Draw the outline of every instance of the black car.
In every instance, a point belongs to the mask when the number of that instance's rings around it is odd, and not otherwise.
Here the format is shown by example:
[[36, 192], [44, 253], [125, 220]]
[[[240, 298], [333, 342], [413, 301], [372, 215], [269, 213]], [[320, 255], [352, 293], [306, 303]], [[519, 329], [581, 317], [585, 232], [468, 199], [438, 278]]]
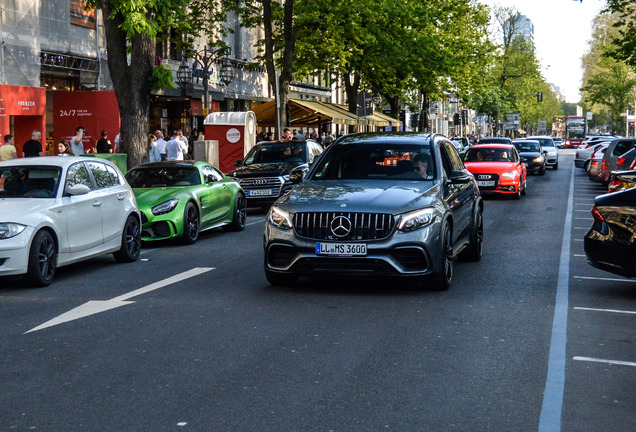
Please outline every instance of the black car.
[[237, 168], [226, 175], [238, 181], [247, 195], [247, 202], [249, 207], [268, 206], [296, 185], [290, 179], [303, 177], [317, 156], [321, 154], [323, 150], [322, 146], [313, 140], [302, 141], [298, 140], [290, 140], [288, 141], [267, 141], [257, 143], [249, 152], [243, 161], [236, 161]]
[[386, 132], [348, 135], [328, 147], [300, 184], [272, 205], [267, 218], [264, 242], [264, 270], [268, 281], [275, 285], [288, 285], [296, 283], [299, 276], [340, 278], [413, 278], [425, 288], [448, 289], [452, 281], [454, 257], [461, 255], [470, 261], [478, 261], [482, 255], [483, 232], [483, 204], [476, 181], [464, 166], [454, 145], [445, 136], [434, 134]]
[[636, 188], [619, 192], [607, 194], [596, 197], [591, 211], [594, 218], [593, 225], [586, 233], [584, 239], [584, 247], [589, 264], [602, 270], [627, 277], [636, 277]]
[[541, 175], [544, 175], [546, 171], [546, 167], [544, 155], [543, 156], [541, 145], [539, 141], [527, 140], [517, 140], [512, 143], [517, 149], [517, 150], [521, 159], [526, 165], [528, 173], [537, 173]]
[[478, 143], [481, 144], [506, 144], [511, 145], [513, 141], [509, 138], [505, 137], [485, 137], [480, 139]]

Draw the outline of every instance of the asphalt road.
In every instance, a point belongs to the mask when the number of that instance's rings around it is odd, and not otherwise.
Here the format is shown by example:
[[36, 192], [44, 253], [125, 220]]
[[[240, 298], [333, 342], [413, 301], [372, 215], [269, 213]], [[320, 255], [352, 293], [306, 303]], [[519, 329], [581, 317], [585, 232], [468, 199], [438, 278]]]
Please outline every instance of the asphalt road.
[[591, 221], [589, 210], [595, 195], [603, 192], [573, 166], [573, 151], [562, 151], [559, 170], [528, 178], [528, 195], [519, 201], [489, 197], [485, 203], [485, 251], [480, 263], [457, 263], [453, 285], [448, 292], [423, 291], [408, 283], [306, 281], [297, 288], [270, 287], [262, 271], [262, 237], [264, 213], [250, 212], [247, 229], [241, 233], [208, 232], [194, 245], [154, 244], [145, 246], [140, 262], [118, 265], [110, 256], [60, 269], [54, 283], [45, 289], [26, 289], [13, 279], [0, 279], [0, 320], [2, 327], [0, 382], [0, 431], [215, 431], [249, 432], [334, 431], [636, 431], [636, 356], [634, 326], [636, 318], [636, 282], [596, 270], [585, 263], [582, 238]]

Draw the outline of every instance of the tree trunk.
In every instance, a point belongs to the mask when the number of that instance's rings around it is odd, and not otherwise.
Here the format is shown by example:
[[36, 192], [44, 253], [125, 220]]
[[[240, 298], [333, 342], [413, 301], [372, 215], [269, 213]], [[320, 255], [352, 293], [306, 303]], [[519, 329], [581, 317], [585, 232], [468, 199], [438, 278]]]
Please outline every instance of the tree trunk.
[[150, 88], [149, 79], [152, 73], [155, 48], [155, 40], [144, 34], [136, 34], [132, 37], [130, 46], [131, 52], [131, 64], [127, 63], [126, 34], [120, 27], [124, 19], [119, 13], [111, 18], [113, 8], [110, 0], [100, 0], [100, 4], [104, 17], [111, 17], [103, 20], [108, 48], [108, 65], [115, 93], [117, 98], [121, 122], [120, 133], [120, 153], [127, 153], [127, 162], [129, 168], [148, 161], [148, 149]]

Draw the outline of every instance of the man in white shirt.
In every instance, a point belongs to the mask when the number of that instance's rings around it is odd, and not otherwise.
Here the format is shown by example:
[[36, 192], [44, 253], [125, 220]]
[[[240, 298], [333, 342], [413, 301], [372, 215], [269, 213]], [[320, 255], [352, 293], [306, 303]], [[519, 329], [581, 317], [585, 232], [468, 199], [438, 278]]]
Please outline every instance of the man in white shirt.
[[189, 142], [187, 138], [187, 137], [184, 136], [182, 130], [178, 129], [180, 130], [175, 131], [178, 132], [178, 138], [185, 143], [186, 147], [186, 156], [188, 152], [189, 153], [190, 153]]
[[166, 143], [167, 156], [167, 160], [184, 160], [184, 157], [187, 153], [187, 146], [184, 141], [180, 139], [180, 131], [175, 131], [172, 139]]
[[164, 138], [164, 136], [161, 130], [155, 130], [154, 134], [156, 138], [155, 145], [157, 149], [158, 149], [161, 156], [161, 160], [163, 161], [167, 159], [167, 152], [166, 147], [167, 143]]

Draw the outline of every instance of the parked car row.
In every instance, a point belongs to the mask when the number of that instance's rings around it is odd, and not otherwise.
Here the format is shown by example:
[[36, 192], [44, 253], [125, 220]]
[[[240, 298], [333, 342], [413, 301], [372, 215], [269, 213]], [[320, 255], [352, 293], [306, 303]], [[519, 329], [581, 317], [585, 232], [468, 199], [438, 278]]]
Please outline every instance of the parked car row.
[[192, 243], [197, 240], [200, 231], [221, 226], [230, 230], [242, 230], [246, 221], [246, 204], [245, 193], [238, 183], [230, 179], [206, 162], [157, 162], [133, 168], [126, 176], [110, 161], [94, 158], [50, 156], [46, 157], [17, 159], [0, 162], [0, 276], [21, 275], [29, 286], [46, 286], [52, 282], [57, 268], [94, 257], [112, 253], [117, 261], [130, 262], [138, 259], [142, 241], [179, 238], [185, 243]]
[[584, 169], [591, 180], [608, 186], [608, 193], [596, 197], [592, 209], [593, 223], [584, 236], [584, 249], [589, 264], [604, 271], [627, 277], [636, 277], [636, 188], [636, 172], [633, 168], [636, 155], [636, 139], [607, 136], [589, 138], [586, 144], [581, 145], [577, 150], [575, 158], [575, 167]]

